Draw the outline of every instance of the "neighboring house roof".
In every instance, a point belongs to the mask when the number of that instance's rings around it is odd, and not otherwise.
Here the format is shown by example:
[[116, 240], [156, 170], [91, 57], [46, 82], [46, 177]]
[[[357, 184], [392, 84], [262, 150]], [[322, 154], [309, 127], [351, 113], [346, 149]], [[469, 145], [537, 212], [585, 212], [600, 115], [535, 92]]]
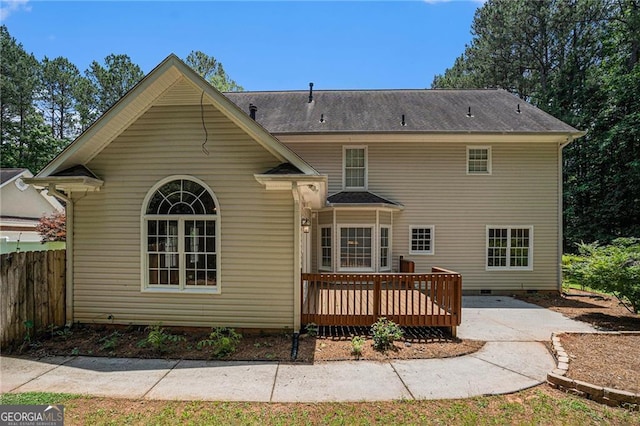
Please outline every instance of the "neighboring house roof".
[[498, 89], [460, 90], [448, 89], [444, 90], [337, 90], [313, 91], [311, 97], [309, 91], [231, 92], [224, 94], [248, 114], [250, 103], [257, 107], [256, 120], [270, 132], [275, 134], [296, 133], [408, 133], [417, 132], [440, 133], [559, 133], [579, 135], [583, 133], [506, 91]]
[[25, 168], [2, 168], [0, 171], [0, 186], [3, 186], [18, 177], [26, 171], [29, 170]]
[[64, 206], [56, 199], [52, 196], [44, 192], [39, 191], [29, 186], [29, 181], [33, 176], [30, 170], [25, 168], [0, 168], [0, 187], [2, 193], [0, 207], [0, 217], [4, 220], [9, 217], [17, 219], [37, 220], [43, 213], [47, 213], [55, 211], [64, 211]]
[[255, 140], [281, 162], [289, 162], [308, 175], [319, 176], [319, 173], [229, 100], [176, 56], [171, 54], [137, 84], [40, 172], [32, 182], [41, 184], [46, 183], [45, 179], [67, 169], [88, 163], [132, 123], [148, 110], [167, 90], [180, 81], [186, 81], [202, 94], [203, 101], [214, 106]]
[[383, 205], [403, 209], [403, 205], [387, 199], [367, 191], [343, 191], [332, 195], [327, 198], [327, 204], [331, 206], [378, 206]]

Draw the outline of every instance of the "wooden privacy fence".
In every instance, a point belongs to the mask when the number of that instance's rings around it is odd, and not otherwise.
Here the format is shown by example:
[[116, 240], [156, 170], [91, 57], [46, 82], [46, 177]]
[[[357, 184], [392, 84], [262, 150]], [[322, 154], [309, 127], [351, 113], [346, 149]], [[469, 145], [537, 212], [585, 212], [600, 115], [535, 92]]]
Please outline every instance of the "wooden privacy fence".
[[302, 274], [302, 315], [301, 320], [303, 324], [313, 323], [320, 325], [369, 326], [382, 316], [402, 326], [436, 326], [451, 327], [454, 333], [461, 320], [462, 288], [462, 278], [460, 274], [440, 268], [432, 268], [432, 272], [427, 274], [411, 273], [367, 274]]
[[65, 250], [26, 252], [3, 254], [1, 258], [0, 279], [1, 292], [0, 307], [0, 342], [2, 347], [23, 340], [28, 333], [47, 328], [51, 325], [62, 326], [65, 322], [65, 286], [66, 282], [65, 267]]

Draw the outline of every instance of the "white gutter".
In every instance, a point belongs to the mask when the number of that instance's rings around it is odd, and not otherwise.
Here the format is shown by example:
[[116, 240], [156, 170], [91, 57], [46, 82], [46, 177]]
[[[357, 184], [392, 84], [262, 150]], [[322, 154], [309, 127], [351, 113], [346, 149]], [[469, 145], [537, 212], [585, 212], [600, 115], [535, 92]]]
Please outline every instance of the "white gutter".
[[292, 186], [294, 222], [293, 251], [293, 309], [293, 332], [299, 332], [301, 327], [301, 274], [302, 270], [301, 249], [301, 205], [300, 196], [297, 183], [293, 182]]
[[558, 255], [557, 278], [557, 289], [560, 294], [562, 290], [563, 273], [562, 268], [563, 244], [563, 148], [571, 143], [574, 139], [573, 135], [569, 135], [566, 142], [562, 143], [559, 143], [558, 148], [558, 219], [558, 238], [557, 247]]
[[65, 301], [66, 311], [66, 324], [69, 325], [73, 323], [73, 311], [74, 307], [73, 300], [73, 260], [74, 234], [73, 230], [74, 206], [70, 192], [68, 196], [61, 193], [55, 188], [55, 184], [52, 183], [48, 186], [47, 190], [49, 194], [64, 201], [66, 204], [66, 269], [65, 277], [66, 281]]

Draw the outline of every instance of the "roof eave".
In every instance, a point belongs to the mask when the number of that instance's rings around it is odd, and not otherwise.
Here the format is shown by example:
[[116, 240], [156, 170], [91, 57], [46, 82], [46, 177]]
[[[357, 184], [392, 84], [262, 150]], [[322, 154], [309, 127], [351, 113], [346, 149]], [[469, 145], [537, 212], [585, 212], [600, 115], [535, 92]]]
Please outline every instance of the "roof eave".
[[24, 178], [25, 183], [30, 184], [37, 188], [48, 188], [53, 184], [54, 188], [68, 192], [81, 191], [99, 191], [104, 184], [103, 180], [93, 178], [84, 176], [49, 176], [45, 177]]
[[327, 207], [334, 208], [364, 209], [386, 208], [400, 211], [404, 210], [404, 205], [399, 204], [379, 203], [327, 203]]

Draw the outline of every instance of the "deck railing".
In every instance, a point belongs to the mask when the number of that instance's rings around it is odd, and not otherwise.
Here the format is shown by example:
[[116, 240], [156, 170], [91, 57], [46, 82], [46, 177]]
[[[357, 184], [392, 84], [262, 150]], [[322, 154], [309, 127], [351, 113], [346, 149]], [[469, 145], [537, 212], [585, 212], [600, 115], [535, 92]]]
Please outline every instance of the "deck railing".
[[302, 306], [302, 324], [314, 323], [318, 325], [372, 325], [379, 317], [384, 317], [404, 326], [439, 326], [456, 328], [461, 322], [462, 276], [456, 272], [434, 267], [430, 273], [424, 274], [414, 273], [362, 274], [354, 273], [336, 274], [332, 273], [302, 274], [301, 308]]

